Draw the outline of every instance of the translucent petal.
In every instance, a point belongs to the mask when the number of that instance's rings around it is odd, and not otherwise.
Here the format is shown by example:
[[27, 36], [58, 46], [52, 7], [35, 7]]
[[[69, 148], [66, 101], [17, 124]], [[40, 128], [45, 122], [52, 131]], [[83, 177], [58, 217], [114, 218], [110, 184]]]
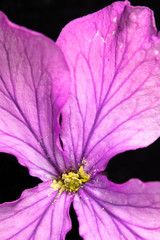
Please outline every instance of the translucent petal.
[[57, 191], [51, 193], [50, 182], [47, 181], [38, 185], [38, 186], [32, 189], [26, 190], [21, 195], [20, 199], [10, 203], [5, 203], [0, 205], [0, 229], [1, 239], [4, 240], [8, 239], [12, 240], [54, 240], [64, 240], [66, 234], [71, 228], [71, 221], [69, 215], [69, 210], [72, 199], [71, 195], [63, 193], [56, 199]]
[[67, 100], [69, 92], [69, 81], [70, 83], [69, 71], [63, 55], [61, 51], [54, 42], [40, 34], [18, 26], [10, 22], [2, 12], [0, 14], [0, 151], [6, 152], [15, 155], [21, 164], [26, 166], [30, 169], [30, 174], [45, 180], [52, 176], [56, 176], [66, 168], [62, 157], [56, 145], [56, 141], [59, 141], [59, 124], [58, 119], [60, 110]]
[[111, 182], [104, 176], [97, 176], [92, 182], [86, 183], [83, 189], [80, 189], [73, 202], [76, 213], [77, 213], [80, 226], [80, 235], [86, 240], [102, 239], [119, 240], [160, 240], [160, 183], [156, 182], [144, 183], [136, 179], [131, 180], [123, 184], [118, 185]]
[[160, 102], [160, 86], [159, 82], [160, 76], [160, 39], [155, 26], [153, 14], [151, 10], [145, 7], [134, 7], [130, 6], [128, 1], [116, 2], [109, 6], [97, 12], [73, 21], [66, 26], [62, 31], [57, 41], [65, 55], [71, 72], [72, 80], [72, 95], [62, 114], [63, 124], [62, 140], [64, 144], [64, 148], [71, 160], [71, 165], [75, 167], [81, 161], [84, 156], [88, 163], [85, 170], [91, 170], [93, 167], [102, 170], [106, 167], [108, 160], [115, 155], [126, 150], [144, 147], [150, 144], [159, 137], [160, 127], [160, 110], [159, 106]]

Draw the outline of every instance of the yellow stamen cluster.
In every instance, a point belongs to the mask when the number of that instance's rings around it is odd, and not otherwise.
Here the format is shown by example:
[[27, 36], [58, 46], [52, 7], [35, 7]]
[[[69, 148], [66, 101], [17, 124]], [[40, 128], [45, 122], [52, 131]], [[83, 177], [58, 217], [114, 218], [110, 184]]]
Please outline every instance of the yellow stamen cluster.
[[53, 180], [51, 187], [55, 190], [59, 190], [59, 193], [66, 192], [74, 193], [74, 192], [78, 191], [79, 188], [85, 183], [89, 181], [90, 175], [84, 172], [83, 166], [81, 166], [78, 171], [77, 173], [73, 172], [63, 173], [61, 179], [57, 180]]

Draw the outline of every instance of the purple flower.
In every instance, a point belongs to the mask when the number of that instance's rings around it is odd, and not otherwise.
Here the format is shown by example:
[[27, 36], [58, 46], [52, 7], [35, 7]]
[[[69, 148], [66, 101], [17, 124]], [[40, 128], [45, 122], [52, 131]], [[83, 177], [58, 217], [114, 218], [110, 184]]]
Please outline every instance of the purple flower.
[[144, 183], [136, 179], [131, 180], [123, 184], [114, 184], [99, 173], [105, 169], [110, 158], [123, 151], [148, 146], [160, 136], [160, 40], [155, 25], [152, 11], [145, 7], [131, 7], [128, 1], [115, 3], [97, 12], [71, 22], [62, 31], [56, 43], [40, 34], [18, 26], [10, 22], [3, 13], [0, 13], [0, 151], [6, 152], [16, 156], [20, 164], [27, 166], [31, 175], [40, 178], [43, 182], [36, 187], [23, 192], [19, 200], [9, 203], [0, 204], [0, 240], [64, 240], [66, 234], [71, 228], [71, 221], [69, 215], [69, 209], [72, 201], [80, 224], [79, 234], [86, 240], [160, 240], [160, 182]]

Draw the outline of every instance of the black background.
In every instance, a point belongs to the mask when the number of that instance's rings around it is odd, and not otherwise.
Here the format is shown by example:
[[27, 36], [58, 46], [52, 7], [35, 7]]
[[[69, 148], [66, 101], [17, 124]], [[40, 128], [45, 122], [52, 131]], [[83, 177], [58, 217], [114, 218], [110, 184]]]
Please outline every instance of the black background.
[[[16, 23], [27, 27], [33, 30], [41, 32], [54, 40], [57, 38], [62, 28], [70, 21], [74, 19], [98, 10], [113, 2], [114, 1], [94, 0], [71, 0], [67, 1], [47, 0], [30, 0], [26, 1], [16, 0], [0, 0], [0, 10], [6, 13], [10, 20]], [[144, 149], [140, 149], [133, 151], [128, 151], [118, 155], [111, 159], [106, 170], [106, 174], [111, 181], [118, 183], [124, 182], [131, 178], [138, 178], [145, 182], [150, 181], [160, 181], [160, 140], [158, 139], [155, 143]], [[0, 203], [16, 200], [24, 189], [31, 188], [37, 185], [40, 181], [39, 179], [29, 176], [27, 168], [20, 166], [15, 157], [4, 153], [0, 153]], [[157, 5], [157, 0], [134, 0], [130, 2], [133, 5], [138, 5], [150, 7], [154, 11], [155, 15], [157, 28], [160, 29], [160, 6]], [[66, 239], [81, 239], [78, 235], [78, 227], [74, 211], [71, 209], [70, 213], [71, 213], [73, 225], [73, 230], [69, 233], [67, 235]]]

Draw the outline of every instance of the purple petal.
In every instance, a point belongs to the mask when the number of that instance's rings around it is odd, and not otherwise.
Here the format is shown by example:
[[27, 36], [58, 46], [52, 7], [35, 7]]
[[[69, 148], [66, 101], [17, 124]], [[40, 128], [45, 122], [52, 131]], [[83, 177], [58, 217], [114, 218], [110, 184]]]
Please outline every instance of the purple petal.
[[160, 240], [160, 183], [156, 182], [144, 183], [139, 180], [134, 179], [120, 185], [112, 183], [104, 176], [97, 175], [96, 179], [92, 180], [92, 183], [85, 184], [84, 188], [80, 189], [73, 202], [75, 210], [77, 214], [80, 225], [80, 235], [86, 240], [102, 239], [119, 240]]
[[120, 152], [127, 150], [146, 146], [154, 141], [159, 137], [160, 127], [159, 121], [160, 111], [160, 86], [159, 82], [160, 76], [160, 70], [159, 66], [160, 56], [160, 42], [155, 25], [152, 11], [145, 7], [134, 7], [130, 6], [128, 1], [116, 2], [109, 6], [97, 12], [71, 22], [63, 29], [56, 43], [62, 48], [69, 65], [72, 77], [72, 96], [69, 103], [65, 107], [62, 114], [63, 124], [63, 128], [62, 139], [64, 144], [64, 148], [68, 155], [72, 165], [76, 166], [83, 157], [87, 158], [88, 165], [85, 170], [90, 170], [93, 165], [103, 171], [109, 159]]
[[5, 203], [0, 205], [0, 227], [1, 239], [6, 240], [12, 239], [17, 240], [23, 239], [24, 240], [54, 240], [52, 239], [60, 240], [64, 240], [66, 234], [71, 228], [71, 221], [69, 215], [69, 209], [73, 198], [70, 194], [62, 193], [57, 199], [57, 190], [51, 194], [50, 184], [47, 180], [47, 182], [39, 184], [38, 186], [32, 189], [26, 190], [22, 193], [22, 195], [20, 199], [10, 203]]
[[51, 176], [56, 176], [58, 172], [62, 172], [65, 168], [62, 157], [55, 144], [58, 140], [59, 128], [58, 118], [60, 110], [67, 100], [69, 92], [69, 84], [70, 80], [68, 68], [61, 50], [49, 39], [40, 34], [18, 26], [10, 22], [2, 12], [0, 14], [0, 101], [0, 151], [10, 153], [15, 155], [20, 163], [28, 167], [31, 175], [36, 176], [44, 180]]

